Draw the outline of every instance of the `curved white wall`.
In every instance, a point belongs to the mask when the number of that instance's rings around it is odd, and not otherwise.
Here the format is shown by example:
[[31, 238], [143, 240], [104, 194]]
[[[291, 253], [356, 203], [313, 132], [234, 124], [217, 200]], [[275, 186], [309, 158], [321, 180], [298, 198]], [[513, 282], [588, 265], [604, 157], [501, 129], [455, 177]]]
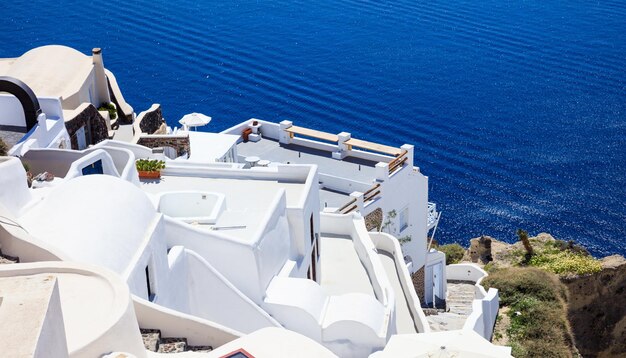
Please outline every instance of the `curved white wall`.
[[385, 251], [389, 253], [393, 256], [396, 269], [403, 292], [396, 292], [396, 297], [401, 296], [405, 299], [412, 316], [415, 325], [417, 329], [418, 333], [425, 333], [430, 332], [430, 327], [421, 307], [421, 304], [414, 287], [410, 273], [408, 272], [400, 245], [397, 239], [390, 235], [385, 233], [376, 233], [370, 232], [370, 236], [377, 250], [381, 251]]
[[32, 196], [28, 188], [26, 172], [21, 162], [18, 158], [10, 157], [0, 157], [0, 204], [4, 205], [14, 216], [19, 216], [22, 210], [31, 200]]
[[124, 282], [116, 275], [106, 270], [92, 266], [67, 262], [41, 262], [37, 263], [14, 265], [0, 265], [0, 277], [15, 276], [26, 276], [40, 274], [49, 274], [57, 277], [68, 349], [70, 357], [97, 357], [112, 351], [123, 351], [131, 353], [138, 357], [146, 357], [145, 351], [137, 323], [128, 288]]
[[475, 282], [475, 298], [472, 304], [472, 312], [465, 322], [463, 329], [467, 329], [475, 331], [487, 340], [491, 340], [499, 307], [499, 295], [498, 290], [490, 287], [489, 291], [485, 291], [484, 287], [480, 284], [484, 278], [488, 276], [487, 272], [474, 264], [453, 264], [447, 266], [447, 280], [459, 280]]
[[210, 345], [215, 348], [241, 337], [243, 334], [234, 330], [211, 321], [161, 306], [135, 296], [133, 296], [134, 307], [138, 322], [141, 328], [161, 329], [162, 336], [169, 337], [185, 337], [190, 345]]
[[188, 289], [190, 314], [218, 323], [244, 333], [249, 333], [263, 327], [282, 326], [239, 291], [205, 260], [197, 254], [189, 250], [185, 250], [187, 256], [188, 272], [187, 282]]

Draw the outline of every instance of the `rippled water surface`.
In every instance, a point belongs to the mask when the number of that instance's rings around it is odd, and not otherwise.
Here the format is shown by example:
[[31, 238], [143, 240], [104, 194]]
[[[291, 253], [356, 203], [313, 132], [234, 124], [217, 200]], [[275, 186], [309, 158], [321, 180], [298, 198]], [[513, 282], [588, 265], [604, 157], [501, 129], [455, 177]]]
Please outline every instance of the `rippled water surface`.
[[472, 0], [373, 2], [345, 1], [146, 1], [87, 4], [80, 1], [36, 1], [24, 2], [0, 1], [0, 57], [16, 57], [33, 47], [48, 44], [64, 44], [89, 54], [92, 47], [102, 47], [105, 65], [115, 73], [126, 98], [138, 112], [158, 101], [171, 125], [187, 112], [199, 111], [214, 116], [208, 130], [221, 130], [252, 116], [275, 121], [290, 119], [301, 125], [332, 132], [349, 131], [356, 137], [393, 145], [408, 143], [416, 145], [416, 162], [430, 178], [430, 199], [437, 202], [443, 214], [437, 235], [440, 242], [463, 242], [482, 233], [511, 241], [517, 228], [550, 232], [558, 238], [581, 242], [596, 255], [626, 252], [626, 1], [531, 1]]

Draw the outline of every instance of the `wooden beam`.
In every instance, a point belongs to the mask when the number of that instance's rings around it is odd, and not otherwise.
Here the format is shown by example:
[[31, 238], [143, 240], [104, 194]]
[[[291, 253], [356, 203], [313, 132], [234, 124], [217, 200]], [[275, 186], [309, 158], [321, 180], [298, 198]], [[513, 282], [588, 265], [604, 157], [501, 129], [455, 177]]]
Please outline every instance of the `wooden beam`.
[[293, 138], [293, 135], [296, 134], [315, 138], [320, 139], [331, 142], [338, 142], [338, 136], [334, 134], [329, 133], [311, 129], [303, 127], [292, 126], [284, 130], [289, 133], [291, 138]]
[[391, 155], [396, 156], [402, 154], [402, 149], [375, 143], [357, 139], [352, 138], [344, 143], [351, 149], [352, 146], [368, 150]]

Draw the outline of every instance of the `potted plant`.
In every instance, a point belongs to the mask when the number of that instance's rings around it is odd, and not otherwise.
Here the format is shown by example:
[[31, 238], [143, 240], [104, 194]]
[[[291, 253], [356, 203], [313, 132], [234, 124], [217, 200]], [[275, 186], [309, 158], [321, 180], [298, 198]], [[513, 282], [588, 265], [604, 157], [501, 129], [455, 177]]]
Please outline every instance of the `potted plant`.
[[138, 159], [136, 162], [136, 167], [138, 171], [140, 179], [160, 179], [160, 171], [165, 168], [165, 162], [161, 160], [152, 159]]
[[253, 120], [251, 124], [249, 124], [249, 128], [251, 129], [253, 134], [259, 134], [259, 129], [261, 125], [258, 120], [254, 119]]

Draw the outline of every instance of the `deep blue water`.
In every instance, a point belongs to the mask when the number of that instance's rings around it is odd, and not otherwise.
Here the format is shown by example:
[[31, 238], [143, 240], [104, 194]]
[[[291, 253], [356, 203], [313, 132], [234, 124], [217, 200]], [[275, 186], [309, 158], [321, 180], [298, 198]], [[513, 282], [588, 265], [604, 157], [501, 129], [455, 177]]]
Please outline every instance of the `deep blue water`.
[[597, 255], [626, 252], [626, 1], [462, 0], [371, 2], [329, 0], [309, 1], [139, 1], [128, 4], [121, 1], [86, 3], [79, 1], [37, 1], [22, 2], [0, 1], [0, 57], [16, 57], [33, 47], [48, 44], [64, 44], [89, 54], [92, 47], [102, 47], [105, 65], [115, 73], [126, 98], [139, 113], [155, 101], [161, 104], [168, 122], [173, 125], [183, 114], [196, 111], [213, 116], [209, 131], [221, 130], [252, 116], [274, 121], [289, 119], [302, 125], [332, 132], [349, 131], [356, 137], [392, 145], [416, 144], [416, 162], [430, 178], [430, 197], [444, 212], [436, 237], [442, 242], [466, 242], [482, 233], [512, 242], [516, 228], [526, 228], [531, 234], [546, 231], [561, 239], [578, 241]]

